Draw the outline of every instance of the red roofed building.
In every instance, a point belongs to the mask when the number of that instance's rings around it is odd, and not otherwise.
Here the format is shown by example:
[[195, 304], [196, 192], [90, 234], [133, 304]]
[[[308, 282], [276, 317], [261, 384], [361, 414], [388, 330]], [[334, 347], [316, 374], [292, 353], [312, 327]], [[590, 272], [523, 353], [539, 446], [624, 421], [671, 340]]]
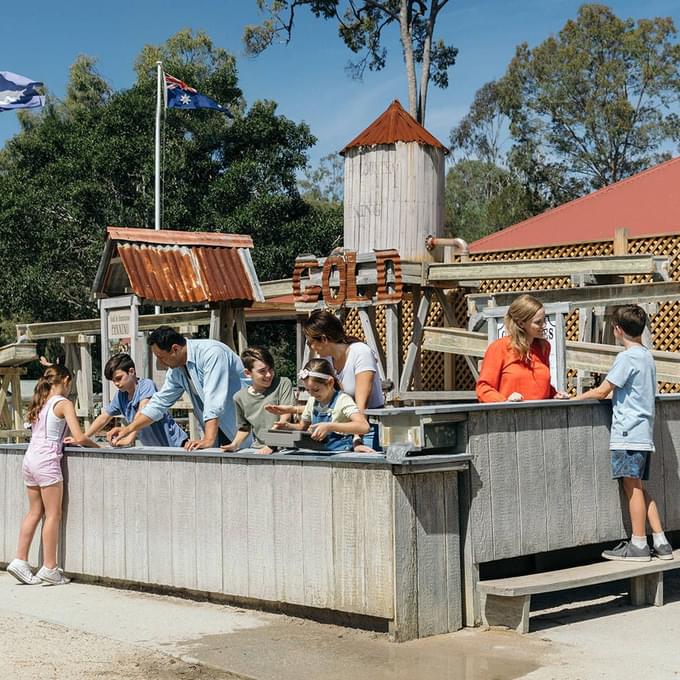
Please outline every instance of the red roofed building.
[[616, 228], [626, 228], [630, 239], [676, 234], [680, 234], [680, 157], [668, 161], [604, 188], [489, 235], [470, 244], [471, 253], [480, 253], [527, 249], [590, 242], [612, 241]]

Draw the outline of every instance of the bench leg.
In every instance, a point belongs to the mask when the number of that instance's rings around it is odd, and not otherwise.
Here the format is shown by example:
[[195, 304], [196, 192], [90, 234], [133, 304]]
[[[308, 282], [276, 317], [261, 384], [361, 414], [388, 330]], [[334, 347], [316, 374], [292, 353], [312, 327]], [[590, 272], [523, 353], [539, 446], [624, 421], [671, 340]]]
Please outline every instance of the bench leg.
[[514, 629], [519, 633], [527, 633], [529, 629], [530, 595], [513, 597], [500, 596], [491, 594], [481, 593], [481, 609], [483, 626], [503, 626]]
[[663, 572], [660, 572], [652, 574], [630, 578], [630, 591], [631, 603], [635, 606], [640, 606], [648, 604], [656, 606], [663, 606]]

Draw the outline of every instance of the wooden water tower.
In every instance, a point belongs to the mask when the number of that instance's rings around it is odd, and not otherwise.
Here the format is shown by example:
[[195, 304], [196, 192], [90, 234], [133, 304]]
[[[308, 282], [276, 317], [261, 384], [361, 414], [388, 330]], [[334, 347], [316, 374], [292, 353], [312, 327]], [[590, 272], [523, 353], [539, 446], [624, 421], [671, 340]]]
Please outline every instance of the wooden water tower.
[[344, 193], [344, 248], [361, 252], [369, 252], [374, 249], [396, 249], [402, 258], [410, 260], [432, 260], [424, 242], [428, 235], [443, 236], [444, 225], [445, 156], [448, 149], [422, 126], [395, 99], [385, 112], [341, 151], [345, 158]]

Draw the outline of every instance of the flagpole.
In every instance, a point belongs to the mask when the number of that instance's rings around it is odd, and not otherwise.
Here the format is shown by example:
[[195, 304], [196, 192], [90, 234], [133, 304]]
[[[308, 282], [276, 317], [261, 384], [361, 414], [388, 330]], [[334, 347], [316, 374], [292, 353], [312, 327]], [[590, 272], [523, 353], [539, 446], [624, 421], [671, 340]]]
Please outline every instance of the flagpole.
[[[161, 230], [161, 190], [160, 167], [161, 136], [160, 131], [162, 106], [161, 101], [163, 93], [162, 88], [163, 71], [161, 61], [156, 61], [157, 73], [157, 97], [156, 114], [155, 137], [155, 203], [154, 230]], [[160, 314], [160, 306], [156, 305], [154, 309], [156, 315]]]
[[162, 82], [163, 74], [161, 61], [156, 61], [157, 73], [157, 96], [156, 115], [155, 138], [155, 209], [154, 226], [155, 230], [161, 230], [161, 191], [160, 168], [160, 142], [161, 136], [160, 132], [162, 104]]

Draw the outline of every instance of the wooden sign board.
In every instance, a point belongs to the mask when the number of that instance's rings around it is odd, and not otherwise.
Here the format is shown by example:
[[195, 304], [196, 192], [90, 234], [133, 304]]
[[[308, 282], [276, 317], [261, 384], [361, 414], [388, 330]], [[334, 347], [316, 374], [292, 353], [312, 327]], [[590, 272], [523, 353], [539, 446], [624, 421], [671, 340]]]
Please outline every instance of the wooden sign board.
[[317, 307], [360, 307], [384, 304], [396, 304], [401, 301], [403, 294], [403, 283], [401, 259], [397, 250], [377, 250], [371, 253], [361, 254], [346, 250], [325, 258], [304, 255], [296, 258], [292, 281], [295, 306], [299, 310], [307, 310]]

